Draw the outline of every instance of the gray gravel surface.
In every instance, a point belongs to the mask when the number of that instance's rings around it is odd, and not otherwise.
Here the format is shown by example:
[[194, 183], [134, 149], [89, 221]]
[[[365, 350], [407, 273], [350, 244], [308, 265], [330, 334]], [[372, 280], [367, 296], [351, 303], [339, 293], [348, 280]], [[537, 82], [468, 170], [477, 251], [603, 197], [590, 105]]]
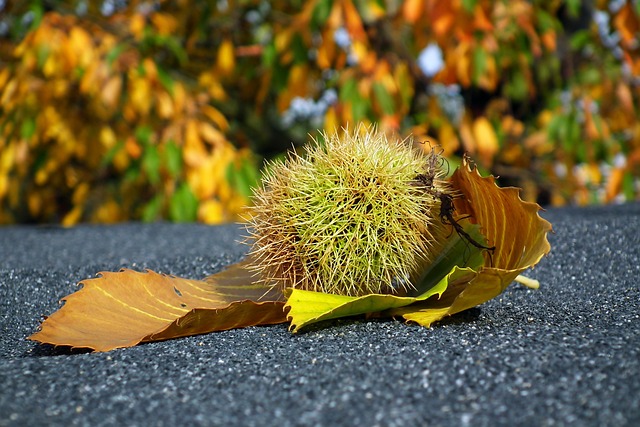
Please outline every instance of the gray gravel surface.
[[201, 278], [241, 259], [246, 249], [237, 243], [242, 233], [238, 227], [169, 224], [89, 226], [66, 229], [51, 227], [0, 227], [0, 425], [197, 425], [254, 426], [341, 425], [366, 426], [534, 425], [640, 426], [640, 203], [620, 206], [554, 209], [542, 214], [554, 224], [555, 234], [550, 237], [553, 252], [527, 275], [541, 280], [542, 287], [535, 292], [514, 283], [501, 297], [442, 322], [429, 329], [389, 320], [369, 322], [357, 318], [325, 323], [294, 337], [284, 325], [249, 328], [149, 344], [105, 353], [88, 353], [38, 345], [25, 339], [37, 328], [41, 317], [58, 309], [58, 299], [76, 290], [75, 283], [104, 270], [148, 268], [185, 277]]

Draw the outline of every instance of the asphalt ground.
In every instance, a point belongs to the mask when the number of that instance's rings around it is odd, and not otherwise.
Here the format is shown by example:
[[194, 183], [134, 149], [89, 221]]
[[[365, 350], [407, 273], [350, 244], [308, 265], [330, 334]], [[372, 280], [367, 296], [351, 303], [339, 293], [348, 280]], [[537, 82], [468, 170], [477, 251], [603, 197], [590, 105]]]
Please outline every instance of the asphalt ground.
[[295, 336], [284, 325], [248, 328], [148, 344], [99, 354], [35, 344], [25, 338], [37, 329], [41, 317], [58, 309], [60, 298], [76, 290], [76, 283], [103, 270], [116, 271], [121, 268], [150, 269], [189, 278], [201, 278], [241, 259], [247, 248], [238, 243], [242, 230], [234, 225], [214, 227], [190, 224], [129, 224], [70, 228], [23, 226], [0, 228], [0, 425], [169, 425], [278, 426], [316, 425], [337, 426], [467, 426], [523, 425], [640, 426], [640, 203], [606, 207], [552, 209], [542, 215], [553, 223], [552, 253], [527, 275], [541, 281], [541, 289], [533, 291], [515, 283], [499, 298], [441, 322], [429, 329], [394, 321], [365, 321], [358, 318], [326, 322]]

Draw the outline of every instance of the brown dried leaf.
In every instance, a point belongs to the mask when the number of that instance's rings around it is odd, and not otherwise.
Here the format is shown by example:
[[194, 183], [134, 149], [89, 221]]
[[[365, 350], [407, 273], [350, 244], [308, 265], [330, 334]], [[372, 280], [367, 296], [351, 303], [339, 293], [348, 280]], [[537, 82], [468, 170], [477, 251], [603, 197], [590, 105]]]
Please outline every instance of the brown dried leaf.
[[64, 305], [44, 321], [39, 331], [28, 338], [43, 343], [106, 351], [117, 348], [133, 346], [142, 342], [155, 341], [255, 325], [274, 324], [287, 321], [283, 311], [284, 297], [279, 290], [255, 281], [254, 274], [246, 268], [250, 261], [246, 260], [202, 280], [192, 280], [159, 274], [152, 271], [144, 273], [127, 270], [100, 273], [100, 277], [83, 281], [82, 289], [64, 298]]
[[484, 250], [485, 265], [476, 271], [456, 271], [441, 299], [437, 301], [427, 301], [393, 310], [389, 314], [395, 316], [401, 315], [407, 320], [426, 326], [445, 317], [479, 305], [501, 294], [521, 273], [537, 264], [551, 249], [546, 235], [552, 230], [551, 224], [538, 215], [540, 208], [537, 204], [521, 201], [518, 188], [500, 188], [496, 185], [494, 177], [481, 177], [477, 170], [472, 169], [467, 158], [451, 178], [451, 185], [460, 195], [455, 201], [457, 215], [468, 216], [474, 222], [479, 224], [490, 246], [495, 246], [493, 253]]

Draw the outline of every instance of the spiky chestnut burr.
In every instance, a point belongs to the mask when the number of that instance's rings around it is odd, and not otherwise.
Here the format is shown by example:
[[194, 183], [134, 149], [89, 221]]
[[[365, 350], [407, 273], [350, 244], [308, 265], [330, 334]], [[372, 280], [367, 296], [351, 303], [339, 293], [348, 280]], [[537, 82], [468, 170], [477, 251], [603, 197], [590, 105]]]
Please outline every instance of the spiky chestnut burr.
[[442, 177], [439, 156], [433, 150], [429, 153], [414, 149], [408, 141], [389, 138], [374, 128], [361, 127], [353, 131], [343, 130], [341, 134], [322, 134], [321, 143], [314, 139], [304, 157], [292, 153], [284, 162], [272, 164], [265, 175], [262, 188], [256, 191], [248, 230], [253, 238], [252, 254], [256, 268], [264, 279], [276, 286], [287, 287], [353, 296], [375, 293], [401, 293], [412, 289], [410, 278], [422, 260], [431, 258], [444, 231], [440, 219], [440, 200], [432, 193], [448, 191]]

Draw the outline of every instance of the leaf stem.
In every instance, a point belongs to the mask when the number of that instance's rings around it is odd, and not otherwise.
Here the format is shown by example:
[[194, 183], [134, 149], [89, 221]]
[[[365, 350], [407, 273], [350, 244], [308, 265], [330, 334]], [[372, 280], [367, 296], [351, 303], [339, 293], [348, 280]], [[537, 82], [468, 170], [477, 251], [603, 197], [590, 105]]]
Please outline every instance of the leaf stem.
[[538, 280], [532, 279], [522, 275], [518, 275], [514, 280], [519, 283], [531, 289], [537, 289], [540, 287], [540, 283]]

